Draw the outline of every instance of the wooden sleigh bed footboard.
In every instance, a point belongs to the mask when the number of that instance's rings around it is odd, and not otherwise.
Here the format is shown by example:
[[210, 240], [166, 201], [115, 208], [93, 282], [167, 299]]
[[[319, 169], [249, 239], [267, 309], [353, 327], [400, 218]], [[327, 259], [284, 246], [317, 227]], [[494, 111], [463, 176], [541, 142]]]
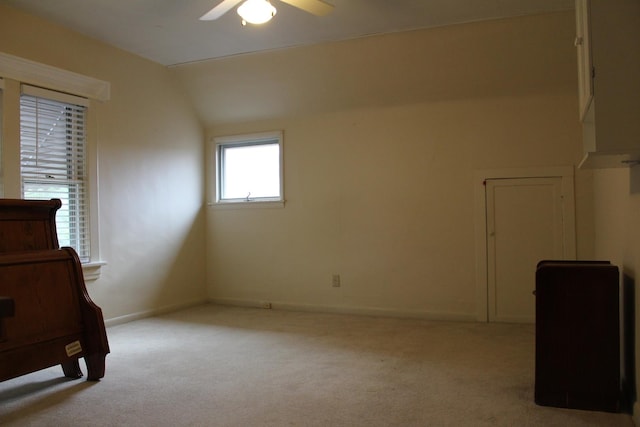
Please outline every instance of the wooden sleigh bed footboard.
[[65, 376], [75, 378], [82, 376], [79, 359], [84, 357], [87, 367], [87, 380], [97, 380], [103, 377], [105, 372], [105, 358], [109, 348], [101, 309], [91, 301], [86, 289], [80, 260], [73, 248], [60, 248], [57, 236], [55, 216], [62, 203], [58, 199], [40, 200], [0, 199], [0, 382], [5, 380], [59, 364], [61, 365]]
[[78, 362], [78, 358], [84, 358], [87, 366], [87, 380], [98, 380], [104, 376], [106, 355], [109, 349], [101, 310], [90, 299], [86, 291], [80, 262], [74, 250], [70, 248], [51, 250], [33, 251], [0, 255], [0, 295], [6, 295], [13, 299], [14, 314], [2, 320], [3, 331], [0, 337], [0, 381], [26, 374], [34, 371], [61, 364], [65, 376], [76, 378], [82, 375]]

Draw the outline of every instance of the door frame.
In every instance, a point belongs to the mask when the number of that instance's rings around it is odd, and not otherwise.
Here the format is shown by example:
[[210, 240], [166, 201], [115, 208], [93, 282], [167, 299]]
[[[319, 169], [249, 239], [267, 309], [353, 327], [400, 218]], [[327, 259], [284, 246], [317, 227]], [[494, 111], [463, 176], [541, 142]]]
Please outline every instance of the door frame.
[[488, 296], [489, 292], [488, 285], [487, 217], [486, 194], [485, 181], [491, 179], [545, 178], [561, 178], [561, 188], [563, 200], [562, 206], [563, 214], [563, 251], [565, 259], [576, 259], [576, 253], [574, 169], [572, 165], [564, 167], [528, 168], [477, 170], [474, 174], [474, 211], [476, 267], [476, 321], [488, 322]]

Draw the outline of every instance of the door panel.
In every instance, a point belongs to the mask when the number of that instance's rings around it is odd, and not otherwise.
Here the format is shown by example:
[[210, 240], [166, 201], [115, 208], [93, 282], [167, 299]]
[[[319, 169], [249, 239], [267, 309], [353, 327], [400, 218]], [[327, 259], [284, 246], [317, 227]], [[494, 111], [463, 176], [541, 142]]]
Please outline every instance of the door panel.
[[535, 298], [532, 293], [535, 288], [535, 270], [537, 262], [543, 259], [563, 259], [562, 179], [558, 177], [544, 178], [493, 179], [486, 181], [487, 230], [488, 315], [489, 321], [530, 323], [535, 321]]

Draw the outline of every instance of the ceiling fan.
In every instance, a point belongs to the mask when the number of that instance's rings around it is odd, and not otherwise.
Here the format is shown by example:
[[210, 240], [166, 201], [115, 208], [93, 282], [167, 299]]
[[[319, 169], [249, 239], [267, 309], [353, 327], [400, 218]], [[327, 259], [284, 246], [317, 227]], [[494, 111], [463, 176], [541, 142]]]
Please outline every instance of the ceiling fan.
[[[218, 19], [227, 12], [242, 2], [237, 11], [241, 17], [243, 26], [248, 22], [254, 24], [259, 24], [267, 22], [275, 15], [276, 11], [275, 7], [267, 0], [223, 0], [208, 12], [198, 19], [206, 21]], [[334, 6], [322, 0], [279, 0], [295, 7], [317, 16], [323, 16], [331, 12]]]

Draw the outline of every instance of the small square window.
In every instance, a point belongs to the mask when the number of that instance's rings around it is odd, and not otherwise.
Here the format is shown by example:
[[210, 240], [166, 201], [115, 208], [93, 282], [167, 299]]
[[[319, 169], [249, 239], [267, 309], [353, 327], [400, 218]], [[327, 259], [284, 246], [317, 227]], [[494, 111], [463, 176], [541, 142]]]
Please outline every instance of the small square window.
[[270, 202], [283, 202], [283, 177], [282, 132], [267, 132], [263, 133], [215, 138], [216, 172], [216, 204], [233, 203]]

